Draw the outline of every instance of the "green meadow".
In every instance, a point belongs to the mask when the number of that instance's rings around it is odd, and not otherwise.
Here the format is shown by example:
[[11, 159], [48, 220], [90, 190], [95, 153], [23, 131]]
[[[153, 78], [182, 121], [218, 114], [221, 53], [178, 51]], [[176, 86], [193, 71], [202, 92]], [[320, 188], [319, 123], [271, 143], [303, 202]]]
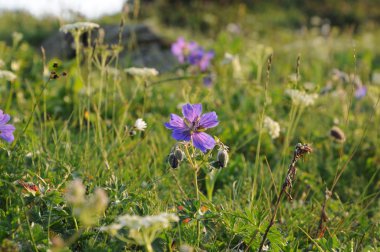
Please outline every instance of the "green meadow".
[[[273, 3], [247, 4], [237, 1], [217, 4], [212, 1], [195, 1], [191, 4], [181, 4], [170, 1], [154, 1], [147, 4], [136, 4], [128, 11], [94, 20], [77, 17], [67, 21], [52, 17], [37, 19], [24, 12], [2, 12], [0, 16], [0, 123], [0, 251], [323, 251], [380, 251], [380, 33], [376, 10], [380, 9], [379, 1], [352, 4], [353, 16], [340, 6], [327, 6], [313, 15], [296, 5], [288, 8]], [[132, 28], [129, 38], [116, 40], [108, 44], [102, 39], [105, 26], [116, 25], [120, 31], [143, 23], [161, 39], [163, 53], [159, 65], [137, 63], [130, 54], [139, 50], [138, 35]], [[50, 47], [41, 47], [46, 39], [58, 33], [62, 35], [59, 43], [71, 36], [72, 57], [51, 56]], [[213, 124], [196, 112], [194, 104], [202, 104], [202, 113], [215, 112], [218, 122]], [[185, 44], [180, 51], [183, 61], [172, 53], [173, 45], [182, 37]], [[191, 42], [197, 43], [198, 54], [192, 54]], [[149, 58], [151, 54], [141, 51], [142, 58]], [[77, 22], [91, 22], [67, 26]], [[207, 133], [212, 139], [204, 140]], [[173, 120], [175, 113], [180, 119]]]

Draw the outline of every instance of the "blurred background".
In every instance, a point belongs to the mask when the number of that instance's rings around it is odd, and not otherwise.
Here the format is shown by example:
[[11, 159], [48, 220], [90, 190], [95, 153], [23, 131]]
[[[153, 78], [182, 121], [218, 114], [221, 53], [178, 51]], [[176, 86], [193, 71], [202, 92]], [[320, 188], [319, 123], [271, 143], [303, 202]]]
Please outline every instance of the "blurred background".
[[[260, 22], [279, 27], [300, 28], [318, 24], [338, 27], [355, 31], [366, 29], [372, 29], [380, 20], [380, 0], [337, 0], [333, 1], [325, 0], [312, 1], [292, 0], [218, 0], [196, 0], [192, 1], [182, 0], [85, 0], [78, 1], [74, 0], [14, 0], [10, 1], [0, 0], [0, 40], [10, 41], [12, 32], [17, 31], [23, 33], [26, 40], [35, 46], [41, 43], [46, 36], [57, 29], [63, 22], [101, 19], [100, 22], [106, 23], [119, 22], [121, 14], [129, 12], [135, 17], [135, 22], [155, 17], [157, 21], [170, 26], [185, 27], [195, 30], [199, 30], [209, 35], [216, 34], [230, 22], [251, 24], [256, 31]], [[176, 12], [170, 12], [173, 8]]]

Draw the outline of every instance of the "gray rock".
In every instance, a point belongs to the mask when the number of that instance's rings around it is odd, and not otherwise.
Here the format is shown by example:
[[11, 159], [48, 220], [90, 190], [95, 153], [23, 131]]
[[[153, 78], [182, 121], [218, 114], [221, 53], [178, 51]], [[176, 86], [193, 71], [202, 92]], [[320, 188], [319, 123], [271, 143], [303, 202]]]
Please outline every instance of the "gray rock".
[[[120, 55], [120, 64], [124, 67], [134, 66], [137, 67], [152, 67], [157, 69], [161, 72], [169, 71], [178, 63], [171, 53], [170, 48], [170, 43], [157, 35], [147, 26], [143, 24], [138, 24], [136, 25], [132, 25], [124, 26], [121, 34], [123, 50]], [[75, 57], [75, 52], [73, 44], [73, 38], [71, 34], [65, 34], [62, 32], [57, 32], [42, 43], [48, 59], [56, 57], [63, 60], [71, 59]], [[104, 40], [104, 44], [118, 44], [120, 25], [106, 25], [101, 27], [105, 31]], [[83, 34], [81, 40], [84, 46], [87, 46], [87, 38], [88, 34]], [[99, 31], [92, 31], [92, 42], [98, 37]]]

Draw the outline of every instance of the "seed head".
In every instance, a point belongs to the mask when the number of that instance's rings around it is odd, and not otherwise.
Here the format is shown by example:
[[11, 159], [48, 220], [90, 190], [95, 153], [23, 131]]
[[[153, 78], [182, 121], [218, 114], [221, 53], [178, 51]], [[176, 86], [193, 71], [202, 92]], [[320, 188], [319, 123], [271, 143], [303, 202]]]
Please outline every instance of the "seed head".
[[346, 141], [346, 138], [344, 133], [339, 127], [335, 126], [331, 128], [330, 133], [331, 137], [336, 141], [342, 143]]

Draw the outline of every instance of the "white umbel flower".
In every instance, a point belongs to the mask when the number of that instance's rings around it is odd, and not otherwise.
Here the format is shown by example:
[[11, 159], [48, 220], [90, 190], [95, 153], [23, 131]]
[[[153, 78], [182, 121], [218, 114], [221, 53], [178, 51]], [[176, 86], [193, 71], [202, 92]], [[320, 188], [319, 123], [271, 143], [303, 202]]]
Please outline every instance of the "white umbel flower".
[[13, 81], [17, 79], [17, 77], [13, 72], [5, 70], [0, 70], [0, 79], [5, 79], [12, 82]]
[[304, 91], [302, 91], [294, 89], [287, 89], [285, 92], [291, 99], [294, 105], [301, 105], [306, 107], [314, 104], [316, 99], [318, 98], [318, 94], [314, 93], [315, 94], [308, 94]]
[[280, 134], [280, 127], [279, 123], [275, 121], [269, 117], [265, 117], [264, 122], [264, 127], [267, 131], [271, 137], [273, 139], [278, 138]]
[[143, 131], [147, 128], [147, 124], [142, 118], [138, 118], [135, 123], [134, 126], [135, 129], [139, 131]]
[[63, 25], [60, 29], [60, 31], [65, 33], [72, 32], [80, 31], [82, 32], [89, 31], [93, 29], [101, 27], [97, 24], [92, 22], [78, 22], [76, 23], [69, 24]]
[[119, 223], [124, 226], [129, 228], [130, 229], [135, 229], [137, 230], [150, 228], [155, 227], [160, 229], [164, 229], [170, 227], [170, 223], [173, 222], [178, 222], [179, 218], [174, 214], [166, 213], [162, 213], [158, 215], [148, 216], [126, 215], [118, 217], [118, 219]]
[[152, 68], [148, 68], [144, 67], [142, 68], [133, 67], [123, 70], [127, 73], [134, 76], [143, 77], [148, 77], [157, 76], [159, 73], [156, 69]]
[[108, 226], [104, 226], [99, 229], [100, 231], [107, 232], [113, 236], [115, 236], [122, 227], [123, 229], [123, 225], [122, 225], [118, 223], [112, 223], [112, 224]]
[[137, 244], [146, 246], [151, 248], [151, 244], [156, 238], [163, 230], [171, 227], [171, 222], [178, 222], [179, 220], [178, 216], [174, 214], [166, 213], [160, 213], [162, 214], [151, 216], [125, 215], [118, 217], [117, 222], [110, 225], [111, 226], [103, 227], [99, 230], [108, 232], [112, 235], [116, 235], [119, 229], [125, 227], [129, 229], [129, 238], [133, 239]]

